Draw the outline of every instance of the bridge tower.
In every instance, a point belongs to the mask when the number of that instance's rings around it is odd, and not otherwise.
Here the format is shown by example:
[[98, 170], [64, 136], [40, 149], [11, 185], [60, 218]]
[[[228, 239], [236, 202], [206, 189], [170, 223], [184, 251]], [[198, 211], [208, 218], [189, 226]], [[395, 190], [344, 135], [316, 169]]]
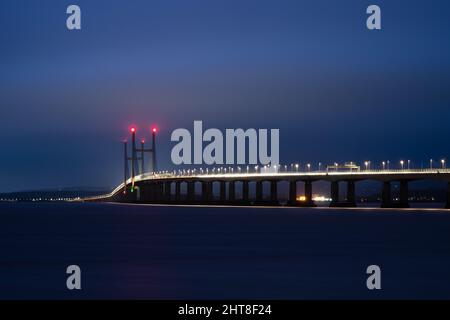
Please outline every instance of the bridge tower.
[[[128, 144], [126, 140], [124, 143], [124, 193], [125, 195], [127, 192], [126, 188], [128, 177], [128, 162], [132, 163], [131, 164], [131, 190], [133, 193], [134, 189], [135, 178], [138, 173], [142, 174], [145, 173], [145, 168], [144, 153], [152, 153], [150, 168], [151, 172], [155, 172], [157, 167], [156, 164], [156, 138], [157, 128], [155, 127], [151, 128], [152, 138], [152, 148], [148, 149], [145, 149], [145, 141], [143, 138], [141, 141], [141, 145], [139, 149], [136, 145], [136, 138], [137, 128], [133, 126], [130, 128], [131, 138], [131, 157], [128, 156]], [[140, 160], [140, 167], [139, 169], [138, 160]], [[141, 153], [139, 157], [137, 156], [138, 152]]]
[[148, 151], [152, 153], [152, 165], [151, 170], [152, 172], [156, 172], [157, 171], [156, 154], [156, 137], [157, 129], [158, 128], [154, 127], [151, 129], [152, 135], [152, 148]]

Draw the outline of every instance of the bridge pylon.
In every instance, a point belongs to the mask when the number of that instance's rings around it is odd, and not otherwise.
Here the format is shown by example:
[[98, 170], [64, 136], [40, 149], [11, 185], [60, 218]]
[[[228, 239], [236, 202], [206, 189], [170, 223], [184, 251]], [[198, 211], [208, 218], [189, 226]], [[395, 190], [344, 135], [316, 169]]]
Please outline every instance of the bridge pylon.
[[[129, 174], [128, 171], [128, 164], [130, 161], [131, 167], [131, 186], [130, 191], [134, 193], [135, 185], [135, 178], [138, 173], [141, 174], [145, 173], [145, 164], [144, 157], [145, 153], [151, 153], [150, 172], [155, 172], [157, 167], [156, 164], [156, 136], [157, 130], [154, 126], [151, 130], [152, 138], [152, 147], [148, 149], [145, 148], [145, 140], [142, 138], [140, 148], [137, 148], [136, 143], [136, 138], [137, 128], [133, 126], [130, 128], [131, 138], [131, 157], [128, 156], [128, 145], [127, 141], [124, 141], [124, 184], [123, 193], [126, 194], [127, 192], [127, 183]], [[140, 167], [139, 169], [138, 162], [140, 159]], [[141, 155], [138, 157], [138, 153]]]

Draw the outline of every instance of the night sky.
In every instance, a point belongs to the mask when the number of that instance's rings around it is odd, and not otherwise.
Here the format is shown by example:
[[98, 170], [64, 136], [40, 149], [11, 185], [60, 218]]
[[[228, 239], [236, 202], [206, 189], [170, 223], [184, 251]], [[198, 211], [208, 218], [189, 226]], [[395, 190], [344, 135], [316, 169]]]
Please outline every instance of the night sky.
[[[204, 128], [280, 128], [280, 163], [324, 163], [371, 160], [374, 165], [385, 159], [397, 164], [400, 159], [411, 159], [413, 166], [427, 165], [430, 158], [450, 157], [450, 1], [373, 1], [349, 0], [344, 1], [184, 0], [96, 0], [48, 1], [1, 0], [0, 5], [0, 192], [46, 188], [75, 187], [112, 187], [122, 180], [122, 141], [126, 136], [128, 127], [132, 122], [139, 128], [138, 137], [149, 134], [150, 125], [157, 124], [160, 129], [158, 158], [160, 169], [170, 169], [171, 132], [178, 127], [192, 130], [193, 120], [203, 120]], [[382, 31], [369, 31], [366, 27], [366, 7], [375, 3], [382, 8]], [[66, 7], [77, 3], [82, 9], [82, 31], [69, 31], [66, 27]]]

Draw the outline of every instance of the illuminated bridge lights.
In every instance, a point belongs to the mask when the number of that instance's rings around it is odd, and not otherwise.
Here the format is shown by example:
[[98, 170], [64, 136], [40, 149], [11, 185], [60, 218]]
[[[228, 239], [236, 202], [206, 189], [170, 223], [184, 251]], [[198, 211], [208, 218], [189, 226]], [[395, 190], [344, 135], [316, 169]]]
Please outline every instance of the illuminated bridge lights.
[[[198, 174], [193, 173], [191, 169], [186, 170], [164, 171], [151, 172], [142, 174], [135, 176], [134, 181], [130, 178], [126, 181], [127, 185], [134, 182], [157, 180], [163, 181], [180, 180], [190, 179], [195, 180], [209, 180], [226, 178], [232, 180], [244, 179], [253, 180], [280, 180], [284, 179], [313, 180], [329, 180], [339, 179], [344, 180], [348, 178], [353, 179], [359, 179], [363, 180], [370, 176], [374, 179], [387, 180], [393, 177], [404, 177], [404, 179], [409, 179], [432, 178], [441, 177], [446, 179], [450, 179], [450, 169], [400, 169], [357, 171], [346, 172], [338, 171], [329, 172], [325, 171], [303, 172], [272, 172], [268, 173], [264, 172], [242, 173], [237, 171], [232, 173], [221, 171], [220, 168], [213, 168], [207, 173], [205, 172]], [[123, 190], [125, 183], [123, 182], [118, 186], [109, 194], [88, 198], [92, 200], [108, 198]]]

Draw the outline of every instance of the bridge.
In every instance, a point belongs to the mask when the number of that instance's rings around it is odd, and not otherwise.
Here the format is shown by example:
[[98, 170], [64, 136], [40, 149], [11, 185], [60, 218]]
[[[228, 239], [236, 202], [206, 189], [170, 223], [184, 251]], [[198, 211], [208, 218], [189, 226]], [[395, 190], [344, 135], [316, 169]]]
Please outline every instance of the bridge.
[[[441, 160], [442, 168], [433, 168], [431, 159], [429, 169], [410, 169], [410, 160], [404, 169], [404, 161], [400, 161], [401, 169], [389, 169], [389, 162], [382, 164], [382, 169], [370, 169], [370, 162], [365, 162], [365, 170], [353, 163], [342, 165], [335, 164], [321, 170], [321, 163], [318, 171], [313, 171], [308, 163], [306, 171], [299, 171], [299, 165], [267, 167], [269, 166], [214, 168], [165, 171], [156, 171], [156, 151], [155, 142], [156, 128], [152, 128], [152, 145], [151, 149], [145, 149], [143, 140], [140, 148], [135, 147], [136, 127], [130, 129], [132, 136], [132, 145], [131, 158], [127, 152], [127, 143], [124, 141], [124, 181], [108, 194], [82, 199], [86, 201], [105, 201], [135, 203], [176, 204], [248, 205], [281, 205], [278, 184], [286, 181], [289, 185], [286, 205], [291, 206], [312, 207], [316, 206], [313, 200], [313, 182], [324, 181], [330, 183], [330, 207], [356, 207], [355, 187], [358, 182], [368, 180], [380, 182], [381, 192], [381, 207], [388, 208], [409, 208], [409, 182], [423, 180], [434, 180], [446, 182], [447, 187], [445, 207], [450, 209], [450, 169], [445, 168], [445, 160]], [[148, 152], [152, 154], [151, 161], [151, 172], [145, 173], [144, 154]], [[392, 185], [395, 181], [399, 183], [399, 197], [394, 200], [392, 194]], [[265, 182], [270, 185], [268, 197], [264, 197], [263, 186]], [[303, 183], [304, 194], [299, 196], [297, 188], [299, 183]], [[341, 184], [345, 184], [345, 197], [340, 197], [341, 193], [339, 189]], [[237, 183], [242, 184], [240, 196], [237, 196], [236, 187]], [[197, 183], [201, 184], [201, 192], [197, 195], [195, 187]], [[131, 161], [131, 177], [128, 178], [128, 165]], [[254, 184], [255, 191], [251, 197], [250, 188]], [[140, 169], [137, 163], [138, 159], [141, 163]], [[216, 183], [219, 187], [213, 188]], [[139, 170], [141, 174], [135, 174]]]
[[[263, 172], [243, 173], [186, 173], [166, 172], [141, 174], [136, 176], [133, 182], [131, 178], [117, 186], [110, 194], [84, 199], [88, 201], [106, 201], [169, 204], [206, 204], [229, 205], [280, 205], [278, 188], [278, 184], [284, 181], [289, 183], [288, 200], [286, 204], [290, 206], [298, 206], [311, 207], [315, 206], [312, 195], [313, 183], [319, 181], [326, 181], [331, 184], [330, 207], [356, 207], [355, 186], [357, 182], [367, 180], [379, 181], [381, 189], [381, 206], [387, 208], [409, 208], [409, 182], [420, 180], [437, 180], [447, 182], [446, 203], [446, 208], [450, 208], [450, 169], [416, 169], [402, 170], [373, 170], [349, 172], [328, 172], [324, 171], [308, 172], [285, 172], [267, 173]], [[398, 201], [393, 201], [391, 187], [393, 182], [399, 182], [400, 187]], [[268, 182], [270, 186], [269, 197], [263, 197], [263, 182]], [[346, 185], [344, 198], [340, 199], [340, 182], [344, 182]], [[299, 198], [297, 187], [300, 182], [304, 184], [304, 195]], [[242, 183], [242, 191], [239, 199], [236, 193], [236, 186], [238, 182]], [[254, 184], [256, 189], [255, 195], [250, 198], [250, 184]], [[196, 196], [195, 187], [196, 182], [201, 184], [201, 193]], [[214, 192], [213, 184], [218, 184], [218, 192]], [[186, 187], [185, 192], [181, 192], [183, 183]]]

